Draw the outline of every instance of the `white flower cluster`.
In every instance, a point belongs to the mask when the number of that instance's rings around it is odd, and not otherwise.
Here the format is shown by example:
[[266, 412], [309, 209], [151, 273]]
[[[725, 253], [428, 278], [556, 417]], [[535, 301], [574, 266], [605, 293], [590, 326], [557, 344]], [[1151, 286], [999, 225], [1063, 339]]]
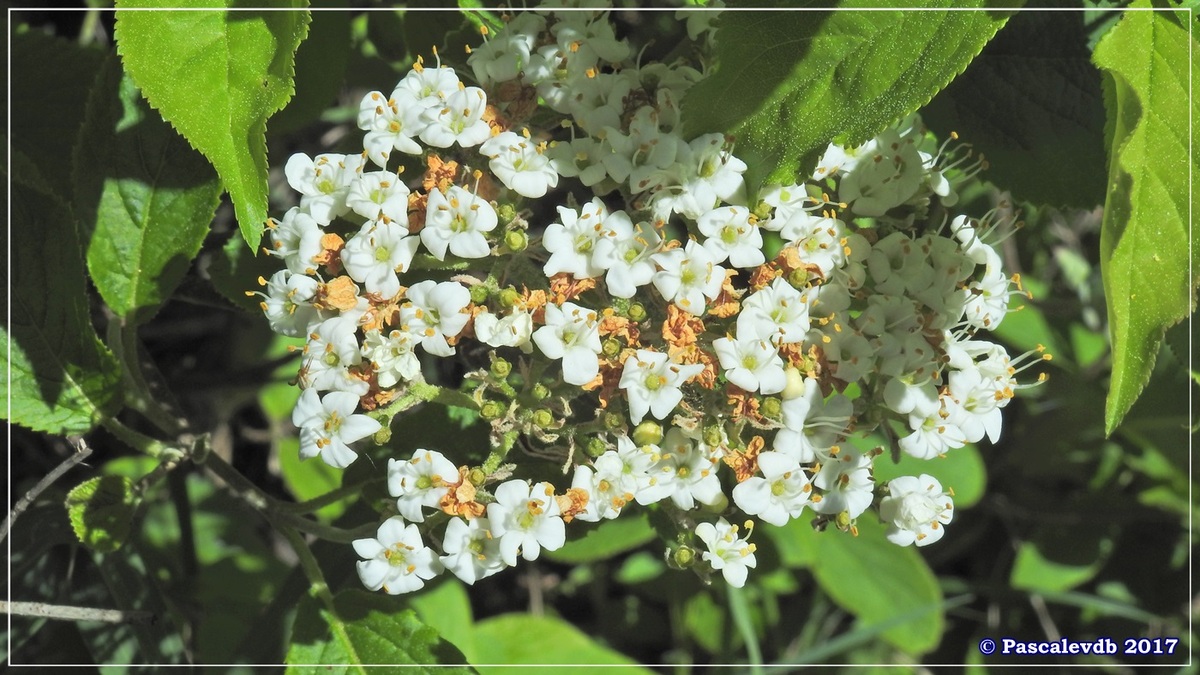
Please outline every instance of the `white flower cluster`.
[[[614, 519], [634, 505], [671, 509], [707, 550], [676, 549], [672, 559], [683, 565], [698, 559], [739, 587], [756, 561], [749, 532], [714, 514], [730, 508], [778, 526], [811, 509], [817, 521], [855, 532], [854, 520], [875, 505], [894, 543], [924, 545], [939, 540], [954, 510], [950, 494], [931, 476], [902, 477], [877, 490], [871, 467], [882, 451], [857, 451], [846, 439], [875, 431], [895, 440], [896, 451], [927, 460], [1001, 432], [1001, 410], [1021, 387], [1015, 377], [1037, 354], [1015, 358], [978, 334], [1001, 323], [1015, 291], [991, 242], [1000, 223], [963, 217], [922, 230], [932, 209], [955, 204], [955, 184], [984, 166], [963, 145], [936, 147], [915, 115], [856, 149], [831, 145], [810, 180], [746, 195], [742, 163], [721, 135], [681, 136], [679, 100], [701, 74], [689, 63], [638, 63], [603, 11], [517, 14], [468, 57], [473, 86], [451, 67], [416, 64], [389, 95], [373, 91], [363, 98], [357, 123], [365, 133], [361, 155], [293, 155], [284, 171], [301, 202], [271, 227], [271, 250], [285, 265], [265, 285], [263, 310], [278, 333], [307, 337], [298, 384], [305, 389], [292, 419], [300, 430], [301, 454], [344, 468], [357, 458], [351, 444], [386, 432], [390, 404], [422, 380], [422, 356], [460, 359], [472, 370], [463, 386], [492, 428], [493, 447], [454, 457], [418, 448], [408, 461], [389, 461], [388, 482], [396, 513], [381, 525], [376, 538], [355, 541], [363, 584], [395, 594], [415, 590], [446, 568], [468, 584], [565, 544], [565, 523]], [[512, 476], [522, 464], [502, 464], [514, 446], [556, 462], [570, 477], [567, 489]], [[412, 181], [389, 169], [398, 154], [418, 156], [428, 169]], [[524, 127], [535, 113], [560, 123]], [[434, 521], [445, 524], [439, 540], [429, 529]], [[431, 510], [450, 517], [425, 520]]]

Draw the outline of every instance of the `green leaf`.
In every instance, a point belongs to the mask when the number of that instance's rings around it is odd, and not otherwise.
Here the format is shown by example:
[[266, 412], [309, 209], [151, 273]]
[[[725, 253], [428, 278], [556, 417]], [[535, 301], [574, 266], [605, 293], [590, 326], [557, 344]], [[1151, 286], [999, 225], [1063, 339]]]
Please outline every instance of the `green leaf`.
[[470, 651], [473, 643], [473, 616], [469, 598], [463, 584], [451, 575], [443, 575], [449, 577], [435, 585], [409, 597], [408, 604], [415, 611], [422, 622], [436, 630], [442, 638], [448, 641], [465, 654]]
[[[293, 94], [294, 52], [307, 33], [310, 13], [302, 11], [242, 10], [182, 11], [134, 11], [156, 5], [148, 0], [123, 0], [117, 4], [115, 38], [126, 69], [154, 108], [214, 165], [232, 199], [242, 235], [253, 250], [258, 248], [268, 215], [267, 164], [265, 133], [267, 118], [284, 107]], [[206, 5], [202, 0], [192, 0], [193, 7]]]
[[1076, 587], [1092, 579], [1103, 565], [1112, 549], [1112, 540], [1098, 528], [1067, 528], [1056, 527], [1040, 529], [1031, 539], [1020, 543], [1009, 580], [1013, 588], [1038, 592], [1063, 592]]
[[630, 514], [614, 520], [605, 520], [581, 537], [568, 542], [562, 547], [554, 551], [543, 551], [544, 555], [554, 561], [573, 564], [605, 560], [638, 547], [654, 539], [657, 535], [645, 512]]
[[[278, 450], [279, 468], [284, 484], [297, 501], [306, 501], [323, 495], [341, 486], [343, 472], [321, 461], [305, 461], [299, 457], [299, 440], [295, 438], [287, 438], [279, 442]], [[314, 513], [322, 520], [330, 523], [346, 510], [346, 501], [344, 500], [323, 507]]]
[[126, 477], [108, 475], [91, 478], [77, 486], [68, 493], [66, 500], [68, 515], [74, 531], [80, 542], [95, 551], [110, 552], [119, 549], [128, 538], [136, 501], [133, 492], [133, 482]]
[[[9, 87], [11, 118], [11, 147], [24, 153], [43, 178], [64, 177], [69, 173], [73, 147], [84, 119], [85, 102], [105, 55], [102, 50], [82, 47], [70, 41], [29, 30], [11, 36], [11, 78]], [[68, 198], [69, 184], [64, 180], [51, 180], [61, 197]]]
[[123, 77], [116, 59], [106, 62], [88, 105], [88, 113], [75, 158], [75, 202], [86, 231], [92, 232], [87, 254], [88, 268], [102, 298], [118, 315], [133, 323], [144, 323], [165, 302], [183, 278], [207, 235], [221, 192], [220, 182], [207, 161], [145, 104], [131, 79]]
[[218, 293], [235, 305], [249, 312], [261, 313], [261, 296], [248, 296], [246, 292], [264, 292], [258, 281], [259, 278], [268, 279], [276, 272], [283, 268], [278, 257], [266, 254], [256, 255], [254, 251], [245, 246], [240, 238], [234, 235], [227, 241], [219, 252], [214, 253], [208, 272], [209, 279]]
[[548, 664], [570, 666], [570, 673], [612, 673], [614, 666], [624, 666], [619, 672], [637, 675], [647, 675], [651, 671], [636, 665], [635, 661], [596, 642], [570, 624], [556, 618], [523, 614], [506, 614], [478, 623], [475, 628], [473, 650], [467, 657], [480, 673], [512, 673], [511, 665]]
[[[328, 672], [467, 673], [470, 669], [436, 667], [440, 664], [465, 664], [466, 658], [452, 646], [439, 638], [437, 631], [421, 622], [413, 610], [397, 611], [395, 599], [357, 590], [345, 590], [334, 598], [335, 613], [317, 606], [317, 602], [310, 597], [305, 599], [298, 612], [286, 660], [289, 665], [288, 672], [301, 672], [297, 665], [334, 665]], [[388, 664], [391, 668], [365, 668], [363, 666]]]
[[[10, 402], [11, 421], [38, 431], [61, 435], [86, 433], [104, 418], [120, 410], [120, 366], [109, 350], [103, 346], [92, 327], [80, 241], [72, 215], [57, 199], [17, 182], [11, 183], [11, 248], [21, 253], [0, 266], [11, 284], [11, 322], [0, 338], [0, 349], [6, 353], [12, 379], [6, 378], [1, 391]], [[13, 150], [14, 166], [19, 155]]]
[[1199, 53], [1190, 42], [1185, 21], [1194, 21], [1190, 12], [1130, 12], [1101, 40], [1094, 54], [1095, 63], [1104, 71], [1109, 120], [1109, 179], [1101, 235], [1101, 262], [1113, 347], [1113, 369], [1105, 415], [1105, 433], [1112, 434], [1147, 383], [1165, 330], [1187, 316], [1195, 302], [1196, 279], [1189, 275], [1189, 231], [1189, 194], [1200, 195], [1200, 166], [1194, 156], [1189, 157], [1189, 122], [1200, 117], [1200, 102], [1189, 96], [1189, 47], [1194, 59]]
[[[1018, 12], [984, 49], [968, 68], [922, 110], [923, 120], [943, 139], [954, 131], [989, 159], [990, 168], [980, 175], [1000, 187], [1011, 190], [1015, 198], [1044, 204], [1092, 207], [1104, 200], [1104, 108], [1099, 75], [1091, 64], [1082, 12]], [[1071, 157], [1071, 170], [1063, 170], [1063, 157]]]
[[858, 537], [831, 528], [821, 533], [812, 529], [810, 517], [791, 520], [783, 529], [765, 525], [760, 526], [777, 544], [784, 539], [794, 540], [794, 546], [807, 552], [804, 561], [822, 588], [839, 605], [856, 616], [866, 627], [906, 617], [883, 632], [884, 640], [909, 654], [925, 653], [938, 646], [944, 625], [942, 593], [929, 566], [915, 548], [895, 546], [885, 538], [885, 529], [872, 514], [857, 519]]
[[[920, 108], [965, 68], [1007, 19], [1008, 11], [836, 11], [822, 12], [726, 12], [721, 16], [716, 38], [717, 69], [689, 90], [682, 103], [685, 134], [690, 137], [707, 132], [731, 133], [737, 137], [736, 154], [748, 164], [747, 183], [751, 194], [764, 182], [789, 183], [810, 172], [820, 154], [836, 136], [851, 147], [867, 141], [901, 117]], [[871, 0], [851, 0], [839, 4], [840, 10], [876, 7]], [[963, 7], [962, 3], [939, 0], [920, 4], [927, 8]], [[968, 6], [983, 7], [982, 0], [974, 0]]]

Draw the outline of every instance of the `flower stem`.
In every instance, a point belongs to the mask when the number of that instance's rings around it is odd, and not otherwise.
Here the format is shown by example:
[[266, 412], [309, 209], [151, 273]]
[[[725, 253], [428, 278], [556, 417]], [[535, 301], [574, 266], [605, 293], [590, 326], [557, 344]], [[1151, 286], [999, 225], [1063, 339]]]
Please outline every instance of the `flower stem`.
[[136, 431], [129, 428], [112, 417], [103, 419], [102, 426], [120, 440], [134, 449], [144, 453], [161, 461], [177, 461], [186, 456], [187, 452], [173, 444], [169, 444]]

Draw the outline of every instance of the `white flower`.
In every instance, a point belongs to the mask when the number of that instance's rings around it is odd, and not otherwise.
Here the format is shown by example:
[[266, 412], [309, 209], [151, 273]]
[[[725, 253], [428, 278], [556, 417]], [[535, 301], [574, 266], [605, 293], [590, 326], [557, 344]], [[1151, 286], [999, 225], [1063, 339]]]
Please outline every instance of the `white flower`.
[[483, 233], [492, 231], [498, 225], [498, 215], [489, 202], [454, 184], [445, 193], [436, 189], [430, 191], [427, 205], [425, 226], [420, 233], [421, 241], [438, 260], [444, 260], [448, 248], [451, 254], [464, 258], [484, 258], [490, 254], [490, 247]]
[[347, 212], [346, 198], [351, 184], [361, 170], [364, 158], [359, 155], [322, 154], [312, 159], [300, 152], [291, 156], [285, 166], [285, 175], [291, 188], [302, 194], [300, 208], [306, 210], [318, 224], [327, 225], [336, 217]]
[[385, 300], [391, 299], [399, 293], [401, 286], [397, 273], [407, 271], [415, 254], [419, 241], [417, 237], [409, 234], [406, 224], [379, 221], [367, 223], [345, 243], [341, 253], [341, 260], [348, 274], [353, 280], [364, 284], [367, 293], [374, 294]]
[[421, 345], [428, 353], [438, 356], [449, 356], [455, 353], [455, 348], [448, 343], [446, 338], [458, 336], [471, 316], [464, 311], [470, 302], [470, 292], [458, 282], [437, 282], [427, 280], [416, 283], [407, 290], [408, 303], [400, 309], [400, 320], [402, 329], [411, 331], [421, 336]]
[[916, 193], [925, 177], [924, 163], [912, 138], [902, 139], [895, 129], [888, 129], [875, 139], [871, 151], [860, 153], [860, 160], [848, 171], [843, 163], [841, 170], [844, 174], [839, 185], [839, 197], [850, 204], [856, 214], [864, 216], [881, 216], [889, 210], [905, 202]]
[[523, 137], [512, 131], [506, 131], [490, 138], [481, 145], [480, 152], [490, 158], [489, 167], [494, 175], [507, 187], [520, 195], [531, 198], [541, 198], [551, 188], [557, 186], [559, 176], [550, 159], [544, 154], [545, 146], [533, 143], [527, 136]]
[[682, 400], [681, 385], [687, 380], [703, 371], [705, 367], [700, 364], [682, 365], [669, 362], [667, 354], [646, 350], [640, 350], [625, 359], [619, 387], [626, 391], [631, 419], [634, 424], [640, 423], [649, 411], [656, 419], [665, 419]]
[[735, 486], [732, 493], [735, 504], [749, 515], [759, 516], [765, 522], [778, 526], [784, 526], [789, 519], [798, 517], [808, 503], [812, 488], [808, 478], [794, 457], [776, 452], [761, 452], [758, 457], [758, 466], [763, 475], [751, 477]]
[[776, 349], [764, 340], [743, 337], [739, 334], [736, 340], [727, 337], [714, 340], [713, 345], [721, 365], [729, 382], [749, 392], [757, 391], [765, 395], [781, 392], [787, 383], [783, 362]]
[[368, 220], [378, 220], [383, 216], [392, 221], [407, 224], [408, 198], [410, 191], [397, 174], [387, 171], [362, 172], [351, 184], [346, 199], [347, 204], [354, 212]]
[[784, 344], [802, 342], [811, 325], [808, 305], [800, 292], [782, 278], [776, 278], [770, 285], [751, 294], [743, 300], [737, 320], [737, 335], [767, 340], [773, 343]]
[[715, 262], [720, 263], [728, 259], [732, 267], [739, 268], [757, 267], [765, 262], [765, 257], [762, 251], [763, 241], [758, 226], [753, 222], [750, 210], [743, 206], [724, 206], [706, 212], [700, 216], [697, 222], [698, 230], [707, 237], [703, 245], [713, 256]]
[[[719, 502], [723, 495], [717, 470], [718, 457], [717, 449], [690, 438], [679, 427], [672, 427], [667, 432], [660, 448], [660, 457], [653, 473], [672, 489], [669, 496], [678, 508], [688, 510], [695, 508], [696, 502], [710, 506]], [[661, 479], [664, 472], [670, 480]]]
[[827, 455], [832, 446], [845, 434], [853, 413], [853, 403], [843, 394], [835, 394], [827, 403], [824, 399], [819, 382], [813, 378], [804, 378], [802, 396], [783, 400], [782, 415], [785, 428], [777, 433], [773, 448], [796, 458], [799, 462], [806, 463]]
[[334, 390], [345, 391], [361, 396], [366, 394], [369, 386], [365, 381], [351, 375], [347, 368], [361, 364], [361, 353], [356, 335], [358, 327], [355, 322], [342, 315], [322, 321], [310, 334], [302, 353], [304, 360], [298, 379], [301, 387], [319, 390]]
[[424, 522], [423, 507], [430, 508], [438, 506], [439, 502], [460, 479], [458, 468], [440, 452], [418, 449], [408, 461], [389, 460], [387, 470], [388, 488], [391, 495], [397, 498], [397, 507], [401, 516], [411, 522]]
[[852, 450], [843, 449], [841, 452], [824, 462], [813, 480], [813, 484], [824, 491], [819, 501], [814, 500], [813, 509], [821, 514], [838, 514], [845, 511], [851, 519], [856, 518], [866, 510], [872, 502], [874, 484], [871, 475], [871, 456]]
[[449, 94], [442, 105], [427, 109], [423, 114], [423, 118], [428, 124], [420, 133], [421, 140], [427, 144], [439, 148], [447, 148], [456, 143], [463, 147], [471, 147], [481, 144], [490, 137], [491, 129], [482, 117], [486, 104], [486, 93], [478, 87], [466, 87]]
[[392, 330], [385, 336], [381, 331], [370, 331], [366, 335], [362, 349], [362, 355], [373, 363], [379, 386], [389, 390], [401, 381], [410, 381], [418, 378], [421, 371], [420, 361], [414, 351], [416, 346], [420, 341], [420, 337], [408, 331]]
[[319, 282], [311, 277], [293, 273], [286, 269], [278, 271], [267, 281], [265, 299], [260, 305], [264, 312], [273, 331], [289, 337], [294, 337], [305, 334], [314, 323], [320, 320], [319, 310], [312, 306], [311, 301], [319, 289]]
[[583, 465], [577, 466], [571, 487], [583, 489], [589, 493], [589, 499], [584, 509], [576, 517], [581, 520], [591, 522], [617, 518], [628, 503], [634, 501], [643, 484], [647, 484], [652, 461], [648, 453], [638, 454], [636, 446], [627, 436], [620, 436], [617, 441], [623, 452], [608, 450], [593, 461], [592, 466]]
[[380, 167], [386, 168], [391, 152], [395, 149], [407, 154], [419, 155], [424, 151], [414, 140], [428, 124], [421, 115], [425, 109], [412, 92], [398, 87], [391, 98], [385, 100], [381, 92], [375, 91], [368, 93], [361, 101], [357, 118], [357, 126], [367, 132], [364, 138], [364, 147], [369, 158]]
[[756, 567], [755, 546], [747, 542], [747, 538], [738, 537], [739, 527], [729, 524], [723, 517], [715, 523], [704, 522], [696, 526], [695, 534], [708, 548], [707, 552], [702, 553], [702, 558], [709, 563], [714, 570], [721, 571], [727, 583], [738, 588], [744, 586], [748, 573], [748, 568]]
[[365, 559], [357, 562], [357, 569], [363, 585], [371, 590], [381, 590], [394, 595], [414, 591], [423, 587], [425, 580], [432, 579], [442, 571], [442, 566], [431, 549], [424, 545], [416, 524], [406, 524], [400, 517], [393, 517], [381, 523], [375, 539], [370, 538], [355, 540], [353, 546], [358, 555]]
[[319, 455], [328, 464], [337, 468], [345, 468], [357, 458], [357, 454], [350, 448], [350, 444], [372, 435], [382, 428], [378, 421], [366, 415], [355, 414], [360, 397], [346, 392], [334, 391], [320, 397], [315, 389], [306, 389], [301, 394], [292, 415], [293, 424], [299, 429], [300, 455], [305, 460]]
[[598, 355], [601, 350], [596, 312], [566, 301], [561, 308], [553, 304], [545, 305], [545, 325], [533, 332], [533, 341], [549, 359], [563, 359], [563, 378], [566, 383], [580, 386], [586, 384], [596, 377], [599, 371]]
[[517, 347], [527, 354], [533, 350], [530, 342], [533, 332], [533, 322], [530, 313], [522, 309], [514, 307], [509, 314], [501, 316], [488, 312], [482, 312], [475, 317], [474, 328], [477, 339], [493, 347]]
[[485, 578], [503, 570], [506, 566], [500, 555], [499, 541], [492, 536], [489, 519], [480, 517], [466, 521], [461, 518], [452, 518], [446, 527], [442, 547], [446, 554], [440, 558], [443, 565], [465, 583], [474, 584], [477, 580]]
[[580, 208], [580, 212], [561, 206], [557, 207], [561, 222], [548, 225], [542, 239], [543, 246], [551, 255], [543, 269], [547, 277], [566, 272], [577, 278], [590, 278], [598, 276], [603, 270], [594, 264], [592, 253], [602, 234], [603, 223], [608, 216], [608, 210], [598, 196]]
[[487, 511], [493, 535], [499, 538], [501, 557], [508, 566], [515, 566], [518, 552], [528, 561], [537, 560], [542, 548], [553, 551], [565, 544], [565, 525], [560, 515], [561, 511], [554, 497], [554, 488], [548, 483], [542, 482], [531, 487], [527, 481], [511, 480], [497, 487], [494, 493], [496, 501], [488, 505]]
[[944, 534], [944, 526], [953, 518], [953, 502], [937, 479], [927, 474], [923, 474], [919, 477], [903, 476], [894, 479], [888, 483], [888, 495], [880, 500], [880, 517], [888, 526], [887, 537], [892, 543], [902, 546], [914, 545], [923, 546], [937, 542]]
[[296, 206], [288, 210], [280, 222], [270, 224], [272, 247], [268, 252], [283, 259], [288, 270], [299, 275], [311, 275], [317, 272], [314, 258], [322, 252], [321, 240], [325, 233], [311, 215]]
[[653, 275], [652, 282], [667, 301], [675, 303], [678, 308], [698, 316], [705, 312], [705, 299], [714, 300], [719, 294], [725, 279], [725, 270], [716, 264], [711, 254], [703, 246], [690, 239], [684, 249], [674, 249], [653, 255], [652, 259], [663, 269]]
[[[899, 447], [908, 454], [921, 459], [931, 459], [945, 454], [948, 450], [961, 447], [967, 443], [966, 433], [952, 421], [953, 415], [949, 412], [955, 407], [952, 400], [942, 399], [942, 405], [936, 412], [927, 415], [909, 414], [909, 425], [913, 433], [898, 440]], [[942, 412], [946, 412], [946, 418], [942, 417]], [[950, 408], [945, 410], [940, 408]]]
[[439, 107], [446, 98], [459, 89], [460, 82], [453, 68], [443, 67], [428, 68], [423, 65], [423, 60], [418, 56], [418, 61], [398, 84], [392, 95], [394, 99], [404, 91], [411, 93], [423, 108]]
[[615, 211], [604, 220], [603, 236], [595, 244], [592, 261], [596, 267], [607, 270], [605, 281], [609, 294], [619, 298], [632, 298], [640, 287], [650, 283], [657, 268], [651, 254], [658, 250], [662, 240], [658, 230], [645, 220], [634, 225], [625, 211]]

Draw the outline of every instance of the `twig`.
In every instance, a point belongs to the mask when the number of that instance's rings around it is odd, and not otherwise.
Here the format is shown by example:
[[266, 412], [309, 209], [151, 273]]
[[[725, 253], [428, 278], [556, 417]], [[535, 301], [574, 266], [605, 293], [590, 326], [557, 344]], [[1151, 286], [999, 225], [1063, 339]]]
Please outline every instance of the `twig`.
[[72, 468], [92, 454], [92, 450], [81, 437], [71, 440], [76, 452], [65, 460], [40, 481], [17, 502], [5, 520], [0, 531], [0, 543], [5, 539], [16, 520], [44, 490]]
[[75, 621], [94, 621], [106, 623], [139, 623], [155, 620], [154, 612], [140, 610], [125, 611], [113, 609], [104, 609], [59, 605], [36, 602], [12, 602], [0, 601], [0, 609], [9, 614]]

